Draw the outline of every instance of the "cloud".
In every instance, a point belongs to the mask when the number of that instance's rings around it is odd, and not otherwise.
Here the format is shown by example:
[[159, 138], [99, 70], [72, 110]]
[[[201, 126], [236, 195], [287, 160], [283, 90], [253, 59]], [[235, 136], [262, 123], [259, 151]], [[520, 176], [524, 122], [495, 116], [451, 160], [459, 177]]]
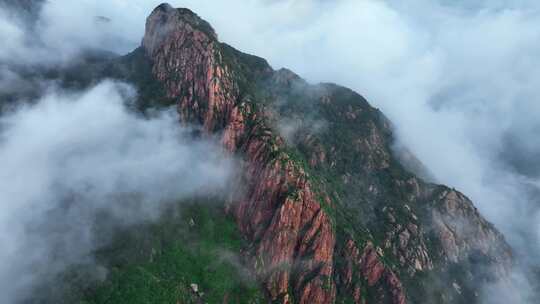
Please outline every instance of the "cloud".
[[294, 118], [287, 118], [286, 117], [278, 119], [276, 126], [277, 130], [282, 138], [288, 143], [286, 144], [295, 145], [298, 139], [297, 137], [300, 132], [309, 132], [309, 134], [316, 134], [327, 128], [327, 123], [325, 120], [308, 117], [304, 118], [304, 119], [296, 117]]
[[5, 10], [0, 7], [0, 36], [5, 44], [0, 50], [0, 60], [4, 61], [10, 59], [19, 50], [23, 47], [25, 35], [24, 29], [22, 25], [16, 23], [16, 18], [11, 15]]
[[214, 25], [221, 39], [242, 50], [267, 58], [274, 67], [288, 67], [312, 82], [329, 81], [345, 85], [364, 95], [372, 105], [380, 108], [394, 123], [399, 141], [421, 160], [436, 180], [460, 190], [472, 199], [481, 212], [501, 230], [514, 248], [519, 261], [527, 267], [539, 264], [538, 256], [540, 237], [538, 225], [540, 203], [536, 195], [540, 169], [535, 163], [540, 151], [538, 115], [540, 111], [539, 92], [540, 5], [533, 1], [482, 1], [471, 4], [467, 1], [435, 1], [417, 0], [404, 3], [392, 1], [364, 1], [342, 0], [333, 2], [315, 1], [251, 1], [241, 6], [237, 1], [207, 4], [193, 4], [192, 8]]
[[[242, 50], [267, 58], [274, 67], [288, 67], [312, 82], [329, 81], [345, 85], [364, 95], [372, 105], [379, 107], [394, 123], [399, 141], [421, 160], [433, 177], [442, 183], [458, 188], [471, 198], [482, 213], [500, 229], [522, 258], [538, 256], [540, 239], [538, 191], [540, 167], [534, 163], [540, 153], [539, 89], [540, 85], [540, 3], [529, 0], [438, 1], [414, 0], [405, 2], [371, 0], [305, 1], [282, 0], [276, 1], [228, 1], [170, 0], [171, 5], [191, 8], [212, 24], [222, 40]], [[28, 33], [10, 18], [0, 18], [0, 38], [9, 42], [0, 49], [0, 58], [35, 62], [62, 62], [85, 48], [101, 48], [122, 54], [136, 47], [143, 35], [145, 18], [160, 1], [133, 0], [81, 1], [50, 0], [46, 3], [33, 34], [40, 38], [29, 44]], [[534, 258], [528, 258], [526, 263], [539, 264]], [[99, 15], [111, 20], [105, 22]]]
[[28, 289], [41, 280], [62, 271], [71, 264], [88, 260], [91, 252], [97, 245], [93, 227], [96, 215], [106, 213], [118, 227], [155, 219], [165, 205], [199, 194], [214, 195], [226, 192], [227, 182], [233, 171], [232, 161], [223, 155], [220, 148], [209, 140], [193, 139], [189, 128], [181, 128], [174, 113], [160, 113], [149, 119], [139, 117], [129, 111], [125, 104], [134, 93], [132, 88], [124, 84], [106, 81], [85, 92], [70, 94], [56, 90], [43, 97], [36, 105], [26, 107], [0, 118], [0, 203], [0, 241], [3, 245], [0, 251], [0, 258], [4, 261], [0, 267], [0, 289], [4, 303], [13, 303], [28, 295]]

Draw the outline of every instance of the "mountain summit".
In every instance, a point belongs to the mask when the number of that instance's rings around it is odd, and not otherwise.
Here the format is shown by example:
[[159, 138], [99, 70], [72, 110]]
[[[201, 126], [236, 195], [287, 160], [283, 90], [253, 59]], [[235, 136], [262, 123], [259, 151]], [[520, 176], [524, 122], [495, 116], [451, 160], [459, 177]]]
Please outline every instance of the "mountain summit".
[[148, 19], [146, 25], [146, 33], [142, 42], [143, 46], [150, 55], [163, 41], [163, 40], [183, 30], [190, 31], [197, 30], [214, 39], [218, 38], [213, 28], [206, 22], [189, 9], [183, 8], [176, 9], [165, 3], [156, 7]]

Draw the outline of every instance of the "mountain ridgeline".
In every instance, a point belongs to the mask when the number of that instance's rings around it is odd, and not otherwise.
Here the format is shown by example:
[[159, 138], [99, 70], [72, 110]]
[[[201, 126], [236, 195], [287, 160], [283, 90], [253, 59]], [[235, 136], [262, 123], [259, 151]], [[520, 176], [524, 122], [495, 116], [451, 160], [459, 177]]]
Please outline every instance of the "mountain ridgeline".
[[[484, 219], [466, 196], [454, 189], [426, 182], [404, 168], [394, 151], [391, 124], [379, 110], [374, 108], [360, 95], [346, 88], [330, 83], [311, 85], [287, 69], [274, 70], [264, 59], [243, 53], [220, 41], [212, 27], [190, 10], [161, 4], [148, 17], [141, 47], [128, 55], [89, 65], [86, 69], [94, 78], [105, 77], [127, 80], [137, 86], [140, 93], [138, 107], [142, 111], [148, 108], [176, 106], [180, 123], [201, 126], [200, 136], [217, 136], [226, 152], [242, 160], [239, 181], [234, 183], [238, 194], [210, 212], [204, 205], [192, 205], [189, 210], [198, 226], [211, 221], [213, 229], [193, 231], [200, 239], [194, 249], [171, 246], [139, 248], [150, 242], [133, 242], [140, 252], [150, 252], [148, 256], [125, 263], [113, 262], [114, 270], [104, 282], [71, 294], [82, 303], [365, 303], [371, 304], [438, 303], [480, 303], [485, 285], [507, 280], [513, 262], [510, 248], [495, 227]], [[229, 270], [230, 264], [207, 268], [221, 245], [239, 257], [238, 270]], [[173, 243], [187, 236], [164, 231], [179, 224], [170, 219], [160, 228], [148, 228], [163, 232], [164, 243]], [[223, 280], [238, 280], [238, 284], [224, 286]], [[221, 270], [234, 275], [218, 277]], [[177, 221], [188, 221], [184, 213]], [[249, 284], [244, 281], [247, 272], [250, 278]], [[189, 285], [198, 278], [197, 287]], [[218, 237], [222, 226], [224, 237]]]

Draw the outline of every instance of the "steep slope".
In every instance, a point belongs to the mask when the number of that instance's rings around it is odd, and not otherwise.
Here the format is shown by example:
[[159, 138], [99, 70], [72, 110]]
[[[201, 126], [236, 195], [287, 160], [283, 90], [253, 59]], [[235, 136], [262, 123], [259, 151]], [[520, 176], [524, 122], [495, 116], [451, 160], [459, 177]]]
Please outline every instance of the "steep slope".
[[164, 3], [155, 9], [147, 20], [143, 49], [151, 64], [152, 74], [163, 87], [167, 98], [175, 101], [182, 122], [200, 124], [206, 134], [219, 134], [225, 149], [245, 159], [239, 195], [228, 204], [228, 212], [234, 216], [241, 232], [250, 244], [245, 262], [257, 275], [270, 299], [277, 303], [406, 303], [472, 303], [478, 300], [482, 283], [505, 278], [512, 264], [510, 249], [496, 229], [484, 219], [465, 196], [453, 189], [427, 183], [405, 170], [392, 152], [392, 136], [390, 122], [355, 92], [332, 84], [310, 85], [288, 70], [274, 71], [263, 59], [239, 52], [220, 42], [211, 26], [188, 9], [175, 9]]
[[[394, 151], [391, 123], [359, 94], [334, 84], [310, 85], [288, 69], [273, 70], [264, 59], [243, 53], [219, 41], [212, 27], [188, 9], [177, 9], [162, 3], [148, 17], [142, 46], [127, 56], [96, 55], [62, 71], [31, 71], [30, 77], [58, 80], [63, 87], [74, 89], [85, 88], [105, 77], [127, 81], [138, 87], [137, 110], [143, 112], [148, 108], [176, 106], [181, 123], [200, 126], [200, 136], [219, 137], [226, 151], [242, 159], [242, 175], [235, 183], [234, 196], [208, 218], [200, 216], [208, 205], [197, 205], [175, 217], [163, 219], [156, 224], [123, 232], [117, 237], [119, 241], [97, 252], [95, 257], [112, 270], [107, 281], [99, 286], [86, 286], [84, 269], [66, 272], [68, 296], [56, 285], [45, 287], [53, 291], [35, 292], [44, 298], [30, 303], [95, 303], [216, 303], [260, 303], [264, 301], [251, 283], [252, 274], [267, 300], [277, 303], [479, 303], [484, 284], [506, 279], [512, 266], [511, 251], [501, 234], [480, 215], [468, 198], [454, 189], [426, 182], [407, 170], [399, 161], [405, 159]], [[240, 263], [219, 260], [222, 249], [241, 256]], [[194, 279], [206, 295], [195, 293], [189, 287]], [[187, 213], [197, 220], [194, 228], [184, 217]], [[237, 231], [227, 221], [233, 218]], [[249, 285], [242, 279], [249, 275]]]
[[[291, 302], [293, 297], [304, 303], [329, 303], [334, 299], [335, 289], [332, 279], [333, 267], [332, 263], [335, 240], [330, 220], [318, 201], [304, 170], [282, 152], [283, 146], [265, 123], [264, 113], [255, 109], [256, 104], [249, 101], [247, 96], [242, 96], [237, 71], [225, 64], [226, 55], [221, 53], [221, 47], [214, 32], [208, 24], [186, 9], [177, 10], [167, 5], [160, 5], [149, 18], [143, 46], [154, 63], [153, 70], [155, 77], [164, 84], [168, 97], [178, 99], [178, 109], [183, 121], [201, 123], [207, 132], [222, 132], [223, 144], [229, 151], [242, 153], [246, 159], [245, 177], [246, 187], [244, 196], [231, 206], [231, 210], [236, 216], [240, 229], [247, 238], [254, 243], [253, 265], [260, 275], [271, 298], [285, 303]], [[268, 67], [260, 73], [272, 71]]]

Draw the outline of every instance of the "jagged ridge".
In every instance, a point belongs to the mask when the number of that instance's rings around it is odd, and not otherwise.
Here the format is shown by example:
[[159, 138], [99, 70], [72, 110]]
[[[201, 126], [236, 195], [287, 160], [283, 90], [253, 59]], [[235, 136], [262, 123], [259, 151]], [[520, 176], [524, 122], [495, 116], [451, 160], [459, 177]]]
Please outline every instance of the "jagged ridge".
[[[310, 85], [288, 70], [274, 71], [264, 59], [241, 53], [220, 42], [211, 26], [188, 9], [175, 9], [165, 3], [156, 8], [148, 18], [142, 45], [150, 62], [152, 74], [160, 83], [167, 98], [176, 103], [182, 122], [202, 125], [206, 133], [219, 135], [226, 150], [245, 158], [242, 194], [228, 203], [228, 212], [234, 216], [241, 232], [248, 241], [246, 264], [256, 273], [269, 298], [277, 303], [406, 303], [472, 303], [478, 300], [479, 282], [505, 278], [511, 266], [510, 249], [496, 229], [484, 220], [466, 197], [453, 189], [424, 182], [403, 168], [392, 151], [392, 134], [389, 121], [355, 92], [332, 84]], [[291, 141], [282, 136], [278, 125], [284, 121], [301, 121]], [[314, 128], [311, 122], [321, 120], [327, 128]], [[428, 281], [433, 288], [424, 288]]]
[[[201, 125], [207, 134], [218, 135], [227, 150], [243, 158], [242, 196], [233, 198], [227, 205], [228, 213], [233, 216], [242, 235], [247, 241], [244, 263], [256, 274], [268, 298], [279, 303], [478, 303], [480, 284], [506, 278], [511, 265], [511, 252], [503, 238], [492, 225], [483, 219], [468, 198], [454, 189], [425, 182], [403, 168], [391, 148], [393, 139], [389, 120], [357, 93], [333, 84], [310, 85], [288, 69], [274, 71], [264, 59], [243, 53], [219, 41], [212, 27], [189, 9], [176, 9], [164, 4], [156, 8], [148, 19], [147, 30], [141, 48], [122, 58], [91, 59], [98, 65], [85, 63], [56, 75], [64, 86], [78, 88], [85, 87], [105, 77], [119, 78], [137, 84], [140, 93], [138, 107], [141, 111], [149, 107], [177, 105], [182, 122]], [[283, 131], [280, 125], [291, 123], [295, 127], [292, 136]], [[130, 302], [138, 295], [126, 292], [134, 297], [122, 300]], [[66, 303], [72, 298], [61, 297]], [[152, 253], [154, 247], [144, 249]], [[119, 289], [131, 287], [119, 285]]]

